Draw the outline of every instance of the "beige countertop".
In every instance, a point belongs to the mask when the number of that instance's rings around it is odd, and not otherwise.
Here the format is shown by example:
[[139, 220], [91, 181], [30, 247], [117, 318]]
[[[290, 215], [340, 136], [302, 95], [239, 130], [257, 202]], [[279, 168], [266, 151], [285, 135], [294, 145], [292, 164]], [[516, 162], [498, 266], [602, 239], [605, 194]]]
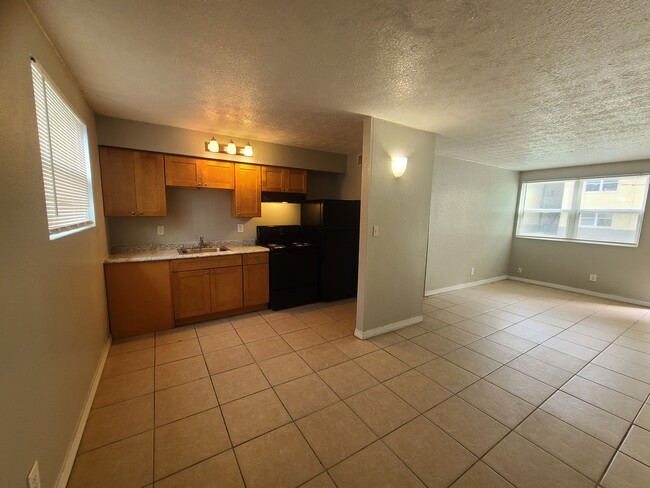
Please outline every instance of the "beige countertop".
[[260, 246], [227, 246], [230, 251], [200, 253], [194, 254], [179, 254], [176, 249], [147, 250], [125, 253], [108, 255], [104, 261], [105, 264], [152, 261], [199, 258], [241, 254], [264, 252], [269, 252], [268, 248]]

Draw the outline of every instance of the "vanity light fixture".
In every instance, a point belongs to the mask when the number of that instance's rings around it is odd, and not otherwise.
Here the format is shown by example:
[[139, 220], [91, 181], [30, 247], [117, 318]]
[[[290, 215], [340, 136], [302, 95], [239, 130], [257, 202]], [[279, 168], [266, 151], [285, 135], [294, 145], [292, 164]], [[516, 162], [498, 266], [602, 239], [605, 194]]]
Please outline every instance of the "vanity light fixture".
[[404, 173], [407, 167], [408, 161], [407, 157], [401, 157], [397, 158], [392, 158], [391, 161], [392, 171], [395, 178], [400, 178]]
[[211, 152], [219, 152], [219, 145], [217, 141], [216, 141], [214, 137], [212, 137], [210, 141], [206, 144], [206, 149]]
[[220, 146], [213, 136], [209, 142], [205, 142], [205, 150], [209, 152], [216, 153], [226, 153], [230, 155], [237, 155], [239, 154], [248, 157], [253, 157], [253, 149], [249, 142], [243, 147], [237, 147], [231, 138], [229, 144]]

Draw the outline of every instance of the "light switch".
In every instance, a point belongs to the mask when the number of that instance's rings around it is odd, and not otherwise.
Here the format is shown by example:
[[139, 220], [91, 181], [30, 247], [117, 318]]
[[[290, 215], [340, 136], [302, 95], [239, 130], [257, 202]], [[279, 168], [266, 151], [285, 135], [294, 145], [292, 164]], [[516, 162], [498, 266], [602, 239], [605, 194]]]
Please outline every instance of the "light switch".
[[372, 231], [372, 236], [374, 237], [378, 237], [379, 235], [379, 227], [378, 225], [374, 225]]
[[243, 233], [244, 231], [244, 224], [237, 224], [237, 232], [239, 233]]
[[164, 235], [164, 226], [157, 226], [157, 235]]

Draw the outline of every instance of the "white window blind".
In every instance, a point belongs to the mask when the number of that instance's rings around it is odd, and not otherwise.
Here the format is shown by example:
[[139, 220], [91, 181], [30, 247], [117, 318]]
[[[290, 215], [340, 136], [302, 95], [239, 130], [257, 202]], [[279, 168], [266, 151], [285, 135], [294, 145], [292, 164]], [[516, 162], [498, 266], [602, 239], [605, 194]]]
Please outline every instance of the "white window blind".
[[88, 155], [86, 126], [71, 109], [36, 61], [32, 61], [32, 70], [43, 177], [50, 240], [94, 225], [94, 213], [89, 159]]

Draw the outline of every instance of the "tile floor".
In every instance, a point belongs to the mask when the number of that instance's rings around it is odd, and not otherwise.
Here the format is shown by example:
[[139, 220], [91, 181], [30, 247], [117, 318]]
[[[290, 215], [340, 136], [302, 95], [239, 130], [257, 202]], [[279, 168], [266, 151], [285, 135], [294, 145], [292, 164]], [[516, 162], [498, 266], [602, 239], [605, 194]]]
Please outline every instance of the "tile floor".
[[282, 312], [266, 311], [113, 342], [68, 486], [75, 487], [335, 487], [569, 487], [636, 488], [650, 486], [650, 320], [649, 309], [511, 281], [503, 281], [424, 299], [425, 322], [365, 341], [354, 339], [355, 302], [318, 304]]

